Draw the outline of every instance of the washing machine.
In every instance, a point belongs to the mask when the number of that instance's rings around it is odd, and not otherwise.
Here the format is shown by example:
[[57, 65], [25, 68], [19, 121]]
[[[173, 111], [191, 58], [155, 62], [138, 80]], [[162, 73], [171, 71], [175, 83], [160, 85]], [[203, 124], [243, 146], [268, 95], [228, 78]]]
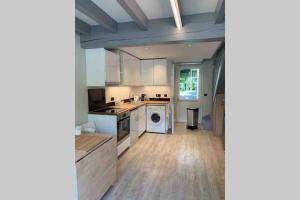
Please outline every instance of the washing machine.
[[166, 133], [166, 106], [162, 105], [148, 105], [147, 108], [147, 132]]

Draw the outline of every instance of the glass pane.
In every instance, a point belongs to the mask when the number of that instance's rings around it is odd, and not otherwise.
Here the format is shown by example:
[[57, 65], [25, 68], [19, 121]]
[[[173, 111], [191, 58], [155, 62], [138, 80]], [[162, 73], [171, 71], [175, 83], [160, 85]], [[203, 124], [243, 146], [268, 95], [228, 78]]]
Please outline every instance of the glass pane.
[[181, 71], [180, 69], [179, 80], [179, 99], [182, 100], [197, 100], [198, 98], [198, 85], [199, 73], [199, 69], [182, 69]]

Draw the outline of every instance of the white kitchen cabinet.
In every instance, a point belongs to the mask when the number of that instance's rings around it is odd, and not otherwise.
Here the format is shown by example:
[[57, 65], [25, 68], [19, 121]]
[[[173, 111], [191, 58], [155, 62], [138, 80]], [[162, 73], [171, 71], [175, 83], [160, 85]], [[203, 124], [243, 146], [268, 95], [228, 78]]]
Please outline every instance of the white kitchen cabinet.
[[141, 85], [145, 86], [149, 86], [153, 85], [153, 70], [154, 60], [141, 60]]
[[122, 83], [123, 85], [134, 86], [139, 86], [140, 84], [140, 61], [139, 59], [124, 52], [122, 52]]
[[[82, 134], [76, 138], [76, 145], [81, 140], [81, 150], [76, 149], [76, 152], [82, 152], [86, 153], [88, 150], [89, 152], [87, 155], [76, 162], [77, 185], [78, 193], [78, 200], [90, 200], [101, 199], [105, 193], [115, 182], [117, 178], [117, 143], [116, 138], [112, 138], [107, 141], [103, 144], [99, 146], [99, 142], [96, 146], [89, 140], [85, 137], [95, 137], [93, 136], [85, 136]], [[105, 138], [105, 135], [101, 136]]]
[[139, 122], [138, 125], [138, 136], [142, 135], [146, 129], [146, 107], [145, 105], [140, 107], [139, 106], [138, 111]]
[[153, 85], [167, 85], [168, 83], [168, 64], [166, 59], [155, 59], [154, 62], [154, 70], [153, 75], [154, 73], [153, 80]]
[[106, 61], [106, 82], [109, 83], [120, 83], [120, 58], [119, 54], [108, 51], [105, 51]]
[[149, 60], [141, 60], [141, 85], [148, 86], [152, 86], [167, 85], [169, 84], [168, 71], [168, 63], [167, 59], [153, 59]]
[[139, 136], [143, 134], [146, 129], [146, 107], [145, 105], [131, 111], [130, 114], [130, 145], [133, 146], [137, 141]]
[[138, 109], [137, 109], [130, 111], [130, 145], [133, 146], [136, 142], [138, 139], [139, 120], [139, 114]]
[[87, 86], [105, 86], [105, 83], [119, 83], [120, 81], [120, 63], [119, 54], [108, 51], [103, 48], [99, 48], [97, 49], [86, 49], [86, 70], [87, 82]]

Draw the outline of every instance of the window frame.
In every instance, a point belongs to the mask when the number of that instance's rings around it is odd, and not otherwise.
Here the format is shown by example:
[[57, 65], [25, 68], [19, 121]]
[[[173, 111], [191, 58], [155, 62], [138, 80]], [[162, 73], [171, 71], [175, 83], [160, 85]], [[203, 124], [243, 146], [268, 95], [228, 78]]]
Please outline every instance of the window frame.
[[[177, 66], [177, 82], [176, 86], [177, 94], [177, 101], [181, 101], [194, 102], [198, 102], [200, 101], [200, 97], [201, 93], [200, 91], [201, 71], [200, 65], [180, 65], [182, 66]], [[195, 99], [181, 99], [180, 96], [180, 71], [187, 69], [198, 69], [198, 73], [197, 90], [197, 98]]]

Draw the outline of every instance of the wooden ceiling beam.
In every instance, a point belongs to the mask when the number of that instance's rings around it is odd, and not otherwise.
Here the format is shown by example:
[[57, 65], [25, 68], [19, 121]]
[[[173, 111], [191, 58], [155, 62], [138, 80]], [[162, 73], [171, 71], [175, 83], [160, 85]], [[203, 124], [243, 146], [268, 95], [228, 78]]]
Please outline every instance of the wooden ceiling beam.
[[75, 31], [80, 34], [84, 34], [86, 35], [90, 34], [91, 28], [92, 27], [88, 24], [77, 18], [75, 18]]
[[215, 11], [215, 23], [223, 23], [225, 19], [225, 0], [218, 0], [218, 1]]
[[113, 19], [105, 12], [94, 3], [90, 0], [75, 0], [75, 7], [76, 9], [95, 21], [96, 22], [101, 26], [108, 31], [112, 32], [116, 32], [117, 30], [117, 22]]
[[92, 26], [91, 33], [90, 35], [81, 36], [81, 46], [86, 49], [91, 48], [99, 48], [103, 47], [110, 48], [126, 46], [131, 46], [155, 44], [181, 43], [188, 42], [193, 42], [224, 41], [225, 35], [225, 31], [224, 23], [219, 24], [215, 24], [215, 16], [213, 12], [209, 13], [206, 13], [181, 17], [185, 23], [184, 27], [180, 30], [176, 28], [173, 18], [152, 19], [148, 21], [148, 30], [141, 30], [136, 26], [135, 22], [126, 22], [118, 24], [118, 33], [109, 33], [99, 26]]
[[128, 14], [135, 22], [141, 30], [147, 30], [147, 27], [148, 19], [144, 12], [143, 11], [137, 3], [136, 0], [117, 0], [118, 2]]

